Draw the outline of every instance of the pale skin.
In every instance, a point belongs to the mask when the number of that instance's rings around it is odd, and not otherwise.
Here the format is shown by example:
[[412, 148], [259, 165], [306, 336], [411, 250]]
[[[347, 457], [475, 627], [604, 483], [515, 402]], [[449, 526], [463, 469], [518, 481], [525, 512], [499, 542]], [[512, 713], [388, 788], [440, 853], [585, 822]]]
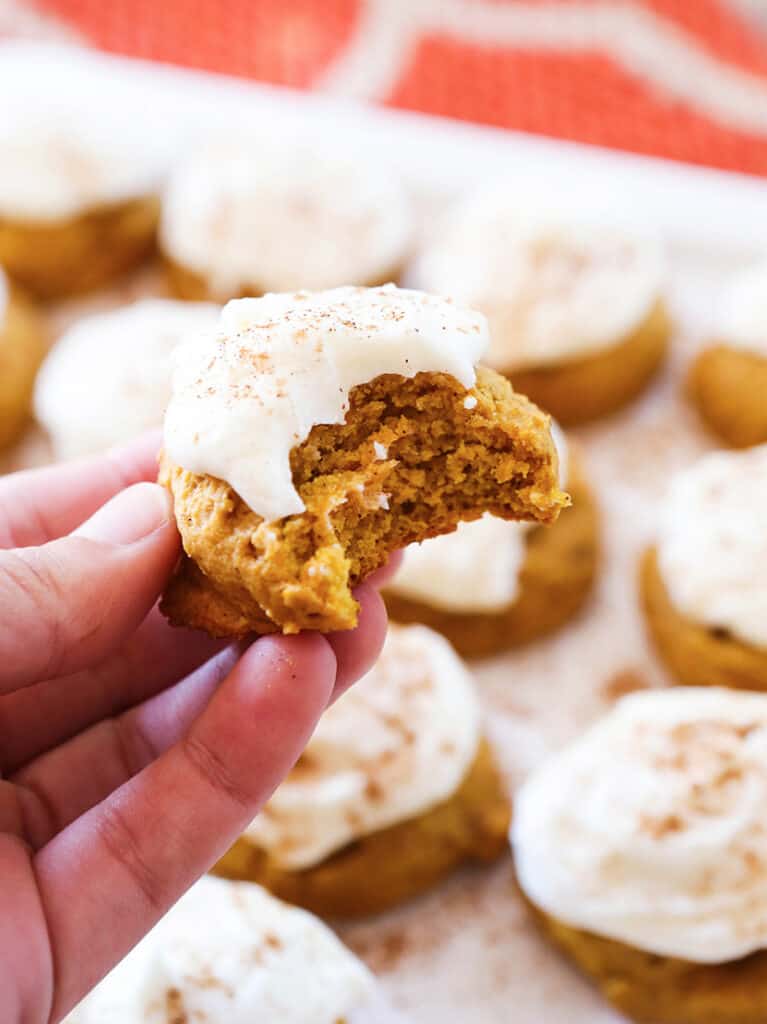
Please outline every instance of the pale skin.
[[154, 483], [157, 438], [146, 438], [103, 457], [0, 478], [0, 994], [0, 1024], [56, 1024], [227, 849], [294, 764], [326, 706], [373, 664], [384, 638], [386, 616], [376, 588], [392, 569], [385, 569], [356, 591], [362, 609], [358, 629], [342, 634], [265, 637], [233, 646], [166, 625], [155, 604], [179, 554], [179, 540], [165, 492]]

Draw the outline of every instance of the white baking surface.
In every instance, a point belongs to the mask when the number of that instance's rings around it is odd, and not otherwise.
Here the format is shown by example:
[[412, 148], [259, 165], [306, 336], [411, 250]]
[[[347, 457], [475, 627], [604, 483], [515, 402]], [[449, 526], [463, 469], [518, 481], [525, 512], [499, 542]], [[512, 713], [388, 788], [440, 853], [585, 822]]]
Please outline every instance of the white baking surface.
[[[669, 246], [669, 301], [678, 326], [669, 367], [645, 398], [609, 422], [574, 431], [601, 505], [605, 537], [604, 567], [597, 591], [585, 615], [562, 632], [520, 652], [475, 666], [490, 733], [512, 787], [551, 750], [566, 742], [631, 686], [663, 684], [663, 673], [648, 650], [636, 602], [636, 558], [652, 531], [656, 510], [669, 476], [715, 444], [702, 430], [681, 396], [681, 383], [691, 356], [710, 333], [717, 292], [728, 272], [767, 251], [767, 182], [416, 115], [357, 107], [349, 103], [185, 71], [24, 43], [0, 43], [0, 95], [45, 86], [79, 99], [95, 94], [112, 96], [116, 107], [146, 118], [147, 131], [173, 131], [182, 147], [208, 124], [244, 123], [268, 133], [299, 134], [329, 142], [342, 135], [356, 139], [360, 150], [398, 166], [419, 196], [426, 220], [452, 194], [484, 180], [504, 177], [528, 191], [565, 197], [615, 223], [652, 224], [662, 232]], [[391, 1000], [414, 1021], [433, 1024], [604, 1024], [619, 1020], [580, 977], [538, 938], [515, 891], [508, 857], [491, 870], [466, 870], [422, 899], [377, 919], [340, 927], [340, 935], [376, 970]], [[80, 313], [163, 288], [150, 270], [125, 283], [118, 291], [63, 307], [53, 315], [56, 330]], [[5, 468], [42, 461], [46, 455], [45, 439], [33, 430], [5, 462]]]

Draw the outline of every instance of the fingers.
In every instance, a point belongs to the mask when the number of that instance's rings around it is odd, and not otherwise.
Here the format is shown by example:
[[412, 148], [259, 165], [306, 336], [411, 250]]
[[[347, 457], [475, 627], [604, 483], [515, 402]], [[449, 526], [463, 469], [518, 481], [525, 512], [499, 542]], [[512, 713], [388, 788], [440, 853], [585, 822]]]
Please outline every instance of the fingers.
[[391, 553], [386, 564], [374, 572], [366, 578], [365, 582], [371, 584], [379, 589], [382, 588], [391, 581], [402, 563], [403, 552], [398, 550]]
[[[82, 814], [94, 806], [185, 736], [247, 645], [232, 645], [193, 674], [169, 689], [113, 718], [105, 719], [61, 746], [37, 757], [10, 778], [25, 791], [25, 825], [31, 842], [37, 849]], [[385, 636], [386, 618], [382, 600], [374, 588], [362, 585], [356, 593], [361, 605], [360, 622], [356, 630], [336, 634], [327, 638], [336, 656], [337, 672], [332, 701], [371, 667], [378, 655]]]
[[75, 529], [118, 492], [137, 482], [157, 479], [157, 455], [160, 445], [160, 432], [152, 431], [127, 445], [93, 458], [82, 459], [43, 469], [19, 472], [0, 478], [0, 548], [18, 548], [43, 544], [63, 536]]
[[102, 719], [112, 717], [145, 700], [188, 675], [227, 645], [223, 641], [211, 639], [204, 632], [173, 628], [155, 607], [132, 635], [104, 660], [92, 667], [62, 679], [49, 680], [0, 697], [0, 734], [3, 738], [0, 754], [0, 772], [11, 773], [43, 752], [63, 743]]
[[74, 673], [101, 660], [138, 627], [156, 600], [178, 555], [179, 541], [166, 491], [155, 484], [141, 483], [121, 492], [69, 537], [39, 547], [0, 552], [0, 694], [44, 680]]
[[360, 605], [358, 625], [355, 629], [329, 634], [327, 638], [333, 648], [338, 664], [338, 673], [333, 695], [334, 701], [372, 667], [379, 655], [384, 642], [387, 626], [387, 618], [384, 603], [375, 586], [367, 582], [355, 589], [355, 595]]
[[[184, 891], [219, 858], [258, 811], [300, 755], [332, 693], [337, 667], [330, 644], [317, 634], [292, 637], [264, 637], [250, 647], [224, 681], [186, 736], [109, 798], [76, 821], [37, 854], [35, 865], [54, 955], [57, 992], [52, 1017], [57, 1020], [147, 931]], [[116, 924], [104, 929], [105, 920]]]

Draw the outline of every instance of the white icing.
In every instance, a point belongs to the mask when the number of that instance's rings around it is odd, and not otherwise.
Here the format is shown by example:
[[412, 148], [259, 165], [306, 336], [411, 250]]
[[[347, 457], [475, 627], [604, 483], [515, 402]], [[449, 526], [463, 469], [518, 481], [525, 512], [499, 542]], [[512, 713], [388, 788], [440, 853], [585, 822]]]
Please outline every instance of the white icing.
[[82, 107], [62, 109], [58, 104], [18, 103], [5, 96], [0, 117], [0, 214], [12, 220], [49, 222], [71, 218], [95, 207], [158, 193], [168, 163], [170, 146], [157, 139], [158, 133], [146, 133], [136, 120], [106, 109]]
[[[389, 586], [391, 592], [445, 611], [456, 613], [500, 613], [512, 605], [519, 595], [521, 573], [527, 554], [527, 537], [534, 524], [506, 521], [487, 514], [477, 520], [460, 523], [455, 531], [409, 546], [405, 551], [401, 566]], [[552, 422], [552, 433], [558, 449], [560, 462], [560, 486], [566, 489], [568, 456], [565, 437], [558, 425]]]
[[220, 308], [212, 304], [153, 299], [140, 301], [128, 306], [80, 320], [61, 337], [47, 358], [38, 376], [35, 394], [35, 410], [38, 419], [49, 432], [57, 455], [66, 458], [89, 454], [129, 439], [147, 429], [161, 425], [170, 394], [173, 350], [187, 334], [214, 329]]
[[519, 884], [532, 902], [557, 919], [645, 951], [700, 963], [719, 963], [737, 959], [767, 946], [767, 696], [706, 687], [648, 691], [622, 699], [607, 716], [531, 776], [516, 795], [512, 839]]
[[222, 312], [218, 333], [190, 340], [178, 349], [171, 401], [165, 419], [165, 444], [170, 460], [194, 473], [213, 475], [227, 482], [253, 510], [269, 522], [305, 510], [292, 481], [289, 459], [291, 448], [305, 440], [315, 424], [344, 422], [350, 389], [386, 373], [412, 377], [421, 372], [446, 372], [468, 388], [475, 382], [475, 365], [487, 345], [487, 325], [483, 316], [433, 296], [389, 285], [375, 289], [343, 288], [317, 293], [278, 294], [229, 302]]
[[767, 261], [755, 265], [735, 275], [722, 295], [718, 317], [716, 339], [730, 346], [748, 351], [767, 359]]
[[66, 1019], [66, 1024], [166, 1024], [170, 1019], [209, 1024], [251, 1024], [271, 1022], [282, 1024], [335, 1024], [342, 1019], [350, 1019], [356, 1009], [370, 999], [376, 987], [373, 977], [324, 924], [306, 912], [280, 902], [255, 885], [203, 877]]
[[529, 206], [509, 188], [484, 192], [459, 205], [417, 263], [416, 280], [419, 288], [453, 297], [485, 313], [490, 323], [491, 345], [485, 362], [505, 370], [542, 366], [589, 356], [619, 343], [646, 318], [662, 292], [663, 262], [657, 240], [578, 219], [564, 212]]
[[767, 444], [743, 452], [717, 452], [705, 456], [691, 467], [674, 478], [662, 513], [657, 546], [660, 573], [673, 603], [684, 614], [707, 627], [727, 629], [743, 642], [767, 648], [767, 468]]
[[226, 298], [253, 287], [265, 292], [331, 288], [347, 284], [369, 284], [394, 273], [405, 259], [411, 236], [411, 213], [405, 192], [397, 177], [385, 168], [361, 163], [359, 159], [297, 147], [271, 147], [260, 144], [210, 146], [179, 166], [168, 184], [164, 201], [160, 233], [163, 249], [174, 261], [204, 276], [216, 294]]
[[373, 669], [326, 712], [298, 765], [245, 833], [281, 867], [298, 870], [318, 863], [356, 839], [421, 814], [452, 796], [462, 783], [476, 755], [480, 737], [480, 711], [470, 674], [446, 640], [424, 626], [391, 627], [381, 657]]

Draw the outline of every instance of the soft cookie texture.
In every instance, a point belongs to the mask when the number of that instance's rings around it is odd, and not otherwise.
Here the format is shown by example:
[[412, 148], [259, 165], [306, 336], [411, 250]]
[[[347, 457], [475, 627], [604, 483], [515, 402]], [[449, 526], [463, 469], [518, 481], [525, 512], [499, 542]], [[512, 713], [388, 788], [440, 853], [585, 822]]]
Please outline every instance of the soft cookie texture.
[[0, 448], [7, 446], [18, 438], [29, 418], [35, 377], [45, 352], [44, 334], [41, 319], [31, 303], [16, 289], [9, 287], [0, 270]]
[[172, 491], [186, 558], [167, 589], [162, 606], [171, 621], [225, 636], [307, 629], [329, 631], [353, 628], [358, 618], [352, 588], [385, 563], [391, 550], [447, 531], [488, 511], [502, 518], [552, 523], [569, 499], [558, 487], [558, 460], [548, 418], [493, 371], [475, 366], [487, 342], [485, 318], [432, 295], [385, 286], [379, 289], [350, 288], [231, 302], [223, 311], [219, 332], [193, 339], [179, 349], [172, 396], [165, 420], [165, 447], [160, 478]]
[[[410, 380], [389, 374], [354, 389], [343, 425], [317, 425], [291, 455], [292, 478], [307, 510], [269, 524], [251, 510], [226, 483], [212, 477], [193, 474], [162, 459], [160, 480], [170, 487], [187, 558], [165, 592], [162, 608], [173, 623], [201, 628], [220, 636], [308, 629], [327, 631], [354, 628], [358, 608], [351, 589], [386, 562], [391, 551], [453, 529], [460, 520], [473, 519], [487, 511], [503, 518], [552, 523], [567, 500], [557, 486], [556, 453], [548, 428], [549, 419], [492, 370], [478, 369], [476, 386], [467, 393], [477, 404], [466, 409], [467, 391], [450, 375], [423, 373]], [[375, 445], [386, 448], [386, 458], [380, 458]]]
[[516, 597], [503, 608], [483, 611], [451, 610], [408, 595], [391, 586], [384, 593], [390, 618], [403, 623], [421, 622], [445, 635], [460, 654], [472, 658], [487, 657], [529, 642], [556, 630], [579, 612], [591, 592], [599, 563], [598, 513], [595, 501], [576, 458], [571, 454], [569, 478], [566, 485], [573, 503], [551, 528], [535, 527], [528, 531], [521, 542], [524, 546], [523, 560], [519, 572]]

